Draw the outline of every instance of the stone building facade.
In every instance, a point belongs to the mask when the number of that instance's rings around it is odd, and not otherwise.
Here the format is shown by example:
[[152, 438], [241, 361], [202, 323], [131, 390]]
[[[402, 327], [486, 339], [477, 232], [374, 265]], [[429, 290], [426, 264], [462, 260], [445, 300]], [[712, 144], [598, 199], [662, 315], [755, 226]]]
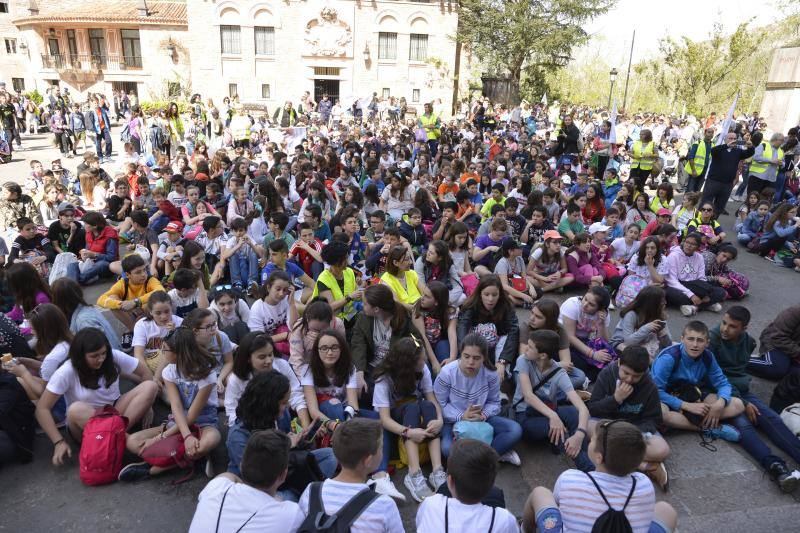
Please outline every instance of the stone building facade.
[[318, 101], [324, 91], [346, 105], [355, 98], [364, 99], [376, 92], [379, 97], [405, 97], [410, 106], [421, 108], [422, 103], [440, 99], [442, 109], [450, 109], [453, 96], [456, 48], [452, 37], [456, 32], [458, 15], [455, 0], [413, 1], [379, 0], [224, 0], [218, 1], [188, 0], [188, 22], [193, 91], [216, 98], [238, 95], [241, 101], [266, 105], [270, 112], [288, 100], [296, 102], [306, 90]]
[[28, 66], [29, 62], [29, 47], [18, 28], [13, 24], [13, 20], [24, 14], [26, 7], [17, 0], [0, 0], [0, 81], [5, 83], [8, 90], [18, 92], [29, 91], [36, 88], [35, 79]]

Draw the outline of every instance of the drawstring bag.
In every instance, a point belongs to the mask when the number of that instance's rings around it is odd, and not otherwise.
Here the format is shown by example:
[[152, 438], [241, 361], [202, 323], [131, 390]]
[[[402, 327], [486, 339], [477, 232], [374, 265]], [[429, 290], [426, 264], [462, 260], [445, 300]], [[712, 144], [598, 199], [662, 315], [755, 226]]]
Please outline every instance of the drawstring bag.
[[453, 430], [454, 440], [468, 439], [477, 440], [490, 445], [493, 439], [494, 431], [493, 427], [488, 423], [484, 421], [466, 421], [462, 420], [455, 423]]

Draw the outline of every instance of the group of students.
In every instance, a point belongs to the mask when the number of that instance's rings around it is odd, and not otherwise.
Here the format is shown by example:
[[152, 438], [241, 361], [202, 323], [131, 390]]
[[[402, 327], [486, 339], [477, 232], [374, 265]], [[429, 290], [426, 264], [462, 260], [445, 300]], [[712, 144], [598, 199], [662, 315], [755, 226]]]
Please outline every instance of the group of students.
[[[421, 503], [416, 520], [420, 531], [486, 523], [488, 531], [516, 531], [519, 526], [492, 489], [498, 461], [520, 466], [520, 439], [548, 446], [573, 461], [552, 492], [536, 489], [527, 504], [522, 526], [527, 530], [587, 530], [610, 507], [624, 512], [634, 529], [671, 532], [675, 510], [655, 502], [653, 484], [667, 491], [669, 446], [661, 434], [665, 427], [699, 432], [705, 445], [718, 438], [741, 443], [785, 492], [794, 490], [800, 475], [767, 448], [754, 427], [800, 464], [800, 442], [781, 422], [780, 416], [749, 390], [749, 374], [790, 380], [800, 354], [800, 308], [788, 308], [761, 335], [760, 355], [747, 331], [750, 313], [742, 305], [728, 308], [717, 328], [693, 320], [677, 340], [669, 330], [666, 305], [677, 306], [686, 317], [706, 309], [721, 313], [721, 301], [742, 299], [750, 281], [728, 265], [737, 256], [711, 206], [689, 192], [677, 208], [670, 184], [657, 186], [653, 199], [609, 168], [598, 182], [595, 168], [561, 162], [535, 136], [529, 147], [512, 131], [485, 138], [468, 129], [444, 128], [436, 143], [415, 140], [407, 129], [399, 142], [385, 145], [378, 135], [333, 145], [321, 132], [297, 146], [292, 156], [268, 145], [260, 160], [194, 145], [192, 154], [131, 156], [100, 212], [77, 200], [68, 180], [36, 169], [25, 185], [5, 184], [0, 221], [12, 244], [4, 277], [3, 343], [17, 359], [3, 365], [35, 409], [35, 418], [54, 446], [53, 463], [62, 464], [72, 454], [95, 410], [109, 404], [128, 419], [127, 452], [146, 459], [146, 452], [164, 438], [181, 435], [187, 458], [214, 474], [210, 453], [224, 444], [228, 465], [201, 494], [192, 531], [254, 529], [258, 523], [301, 526], [309, 517], [336, 514], [348, 501], [363, 504], [354, 531], [403, 530], [394, 500], [406, 501], [388, 474], [397, 466], [409, 468], [402, 481], [411, 497]], [[177, 466], [132, 461], [119, 472], [119, 480], [136, 482]], [[92, 307], [80, 287], [101, 278], [119, 277]], [[90, 153], [86, 160], [97, 183], [81, 172], [79, 197], [106, 179]], [[286, 466], [298, 457], [313, 464], [318, 486]], [[778, 204], [772, 215], [784, 226], [797, 214]], [[162, 426], [152, 409], [158, 401], [168, 405], [170, 415]], [[561, 303], [544, 295], [569, 290], [580, 291]], [[39, 225], [52, 214], [47, 238]], [[748, 211], [761, 213], [761, 204], [748, 201]], [[517, 307], [531, 311], [521, 325]]]

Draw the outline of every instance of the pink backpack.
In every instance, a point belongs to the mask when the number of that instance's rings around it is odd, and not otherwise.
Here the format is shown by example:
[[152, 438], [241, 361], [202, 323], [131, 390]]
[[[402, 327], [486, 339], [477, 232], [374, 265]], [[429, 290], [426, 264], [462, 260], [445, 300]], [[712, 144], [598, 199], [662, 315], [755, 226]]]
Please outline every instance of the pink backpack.
[[97, 410], [87, 423], [84, 429], [79, 458], [80, 478], [83, 483], [90, 486], [106, 484], [116, 481], [122, 467], [123, 455], [125, 451], [126, 431], [128, 424], [128, 420], [109, 404]]

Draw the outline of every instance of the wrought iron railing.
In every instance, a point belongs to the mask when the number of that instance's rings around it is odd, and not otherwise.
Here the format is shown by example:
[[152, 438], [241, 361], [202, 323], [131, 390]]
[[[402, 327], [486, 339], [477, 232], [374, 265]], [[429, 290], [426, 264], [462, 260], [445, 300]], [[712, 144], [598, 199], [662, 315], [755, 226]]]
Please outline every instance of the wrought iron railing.
[[119, 71], [137, 69], [143, 68], [142, 56], [129, 56], [114, 54], [107, 55], [87, 54], [42, 54], [42, 61], [45, 68], [60, 70], [72, 70], [95, 71], [101, 70], [112, 71]]

